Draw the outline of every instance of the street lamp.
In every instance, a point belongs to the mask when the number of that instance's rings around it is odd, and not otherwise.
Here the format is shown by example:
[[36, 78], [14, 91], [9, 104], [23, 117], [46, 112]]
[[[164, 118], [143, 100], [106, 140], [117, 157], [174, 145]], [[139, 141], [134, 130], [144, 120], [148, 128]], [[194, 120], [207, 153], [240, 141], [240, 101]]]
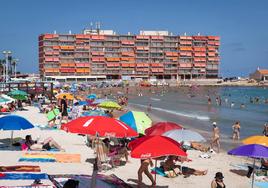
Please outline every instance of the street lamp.
[[6, 60], [5, 65], [5, 81], [8, 82], [8, 57], [10, 56], [11, 52], [12, 51], [3, 51], [3, 53], [5, 56], [5, 62]]
[[16, 79], [16, 74], [17, 70], [16, 70], [19, 59], [13, 59], [12, 64], [14, 67], [14, 75]]

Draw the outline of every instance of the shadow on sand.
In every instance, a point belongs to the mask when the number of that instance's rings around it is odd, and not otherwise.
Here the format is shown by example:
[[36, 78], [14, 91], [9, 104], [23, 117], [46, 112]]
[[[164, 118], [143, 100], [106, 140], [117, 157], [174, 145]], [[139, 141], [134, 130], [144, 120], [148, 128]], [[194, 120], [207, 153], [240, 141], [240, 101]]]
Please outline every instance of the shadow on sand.
[[[136, 179], [128, 179], [127, 181], [128, 185], [129, 185], [134, 188], [137, 187], [138, 183], [138, 180]], [[147, 185], [143, 183], [142, 183], [140, 187], [141, 188], [146, 188], [150, 187], [155, 188], [167, 188], [170, 186], [162, 186], [156, 185], [157, 186]], [[133, 182], [135, 184], [130, 184], [129, 182]]]
[[0, 139], [0, 150], [3, 151], [21, 151], [21, 146], [18, 140], [22, 140], [22, 138], [21, 138], [17, 137], [19, 138], [14, 138], [13, 140], [13, 144], [11, 144], [11, 140], [10, 138]]

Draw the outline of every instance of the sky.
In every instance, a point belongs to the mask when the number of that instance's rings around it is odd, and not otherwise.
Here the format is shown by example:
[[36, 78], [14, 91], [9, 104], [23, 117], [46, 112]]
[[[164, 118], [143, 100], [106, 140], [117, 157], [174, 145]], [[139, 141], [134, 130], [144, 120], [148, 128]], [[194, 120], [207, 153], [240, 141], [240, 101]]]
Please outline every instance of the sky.
[[[177, 35], [181, 35], [186, 32], [189, 35], [195, 35], [200, 32], [203, 35], [216, 35], [221, 37], [220, 55], [221, 57], [220, 76], [248, 76], [248, 74], [255, 71], [258, 67], [268, 69], [268, 0], [160, 0], [103, 0], [99, 1], [83, 0], [7, 0], [1, 1], [0, 22], [0, 51], [7, 50], [11, 50], [14, 58], [19, 58], [18, 70], [24, 73], [38, 72], [38, 36], [43, 33], [53, 33], [55, 30], [58, 33], [68, 33], [70, 29], [74, 33], [81, 33], [84, 28], [89, 28], [91, 23], [101, 22], [101, 29], [111, 29], [120, 34], [125, 34], [128, 32], [138, 34], [140, 30], [167, 30]], [[5, 58], [1, 52], [0, 59]]]

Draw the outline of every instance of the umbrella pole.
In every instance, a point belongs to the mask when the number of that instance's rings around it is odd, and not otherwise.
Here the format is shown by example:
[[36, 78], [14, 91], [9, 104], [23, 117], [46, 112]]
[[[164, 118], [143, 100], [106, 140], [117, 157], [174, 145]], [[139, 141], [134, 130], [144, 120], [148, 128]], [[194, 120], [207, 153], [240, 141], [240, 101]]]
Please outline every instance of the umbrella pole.
[[10, 143], [12, 146], [13, 142], [13, 137], [14, 131], [12, 129], [11, 134], [11, 143]]
[[253, 188], [254, 184], [254, 180], [255, 168], [255, 159], [254, 157], [253, 166], [252, 179], [252, 186], [251, 187]]
[[155, 171], [154, 180], [155, 182], [154, 187], [156, 187], [156, 170], [157, 164], [157, 160], [155, 160]]

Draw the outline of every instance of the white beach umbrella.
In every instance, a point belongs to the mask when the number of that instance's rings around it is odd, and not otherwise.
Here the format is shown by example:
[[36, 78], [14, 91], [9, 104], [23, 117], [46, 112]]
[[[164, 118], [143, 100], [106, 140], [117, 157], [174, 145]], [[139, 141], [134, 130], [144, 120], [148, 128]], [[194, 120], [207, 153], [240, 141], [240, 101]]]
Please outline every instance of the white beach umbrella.
[[203, 136], [196, 132], [190, 130], [180, 129], [174, 129], [176, 130], [171, 130], [167, 132], [164, 133], [163, 136], [166, 136], [173, 139], [174, 140], [180, 143], [180, 142], [184, 141], [185, 142], [203, 142], [207, 140], [203, 137]]

